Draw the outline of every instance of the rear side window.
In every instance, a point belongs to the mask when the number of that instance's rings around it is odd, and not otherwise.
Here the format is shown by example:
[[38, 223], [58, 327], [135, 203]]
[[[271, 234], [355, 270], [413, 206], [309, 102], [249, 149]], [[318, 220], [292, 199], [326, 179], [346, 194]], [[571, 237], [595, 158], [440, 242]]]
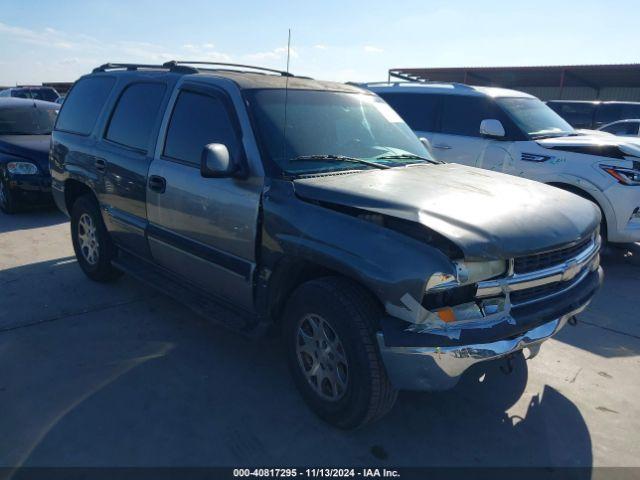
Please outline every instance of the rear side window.
[[101, 77], [95, 77], [83, 78], [76, 83], [65, 100], [64, 107], [61, 111], [56, 124], [56, 129], [84, 135], [89, 135], [92, 131], [98, 117], [114, 85], [115, 81], [113, 77]]
[[462, 96], [447, 95], [443, 97], [441, 111], [441, 129], [442, 133], [479, 137], [480, 135], [480, 123], [485, 119], [497, 118], [495, 112], [490, 106], [489, 101], [482, 97]]
[[426, 132], [435, 131], [436, 127], [437, 110], [438, 96], [430, 94], [390, 93], [382, 93], [378, 95], [383, 98], [403, 119], [410, 127], [413, 131], [424, 131]]
[[596, 106], [591, 103], [572, 103], [552, 102], [547, 105], [555, 111], [569, 123], [574, 127], [579, 128], [591, 128], [593, 121], [594, 113]]
[[188, 91], [182, 91], [177, 100], [171, 118], [167, 132], [164, 150], [164, 155], [168, 157], [194, 164], [199, 165], [203, 148], [209, 143], [220, 143], [226, 145], [230, 153], [231, 158], [236, 158], [239, 150], [239, 140], [233, 128], [232, 120], [221, 98]]
[[152, 129], [157, 119], [158, 112], [166, 91], [166, 85], [159, 83], [136, 83], [127, 87], [120, 97], [112, 115], [106, 135], [107, 139], [116, 143], [147, 152]]

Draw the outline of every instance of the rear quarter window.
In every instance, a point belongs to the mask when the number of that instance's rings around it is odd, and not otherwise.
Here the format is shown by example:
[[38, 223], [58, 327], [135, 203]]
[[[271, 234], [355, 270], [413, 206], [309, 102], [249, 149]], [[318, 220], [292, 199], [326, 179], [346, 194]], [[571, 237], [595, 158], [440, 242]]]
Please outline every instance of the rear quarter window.
[[429, 132], [436, 130], [437, 112], [438, 96], [431, 94], [427, 94], [419, 93], [415, 94], [409, 93], [382, 93], [378, 95], [385, 100], [403, 119], [409, 125], [412, 130]]
[[89, 135], [92, 131], [99, 115], [115, 83], [115, 78], [111, 77], [100, 76], [80, 79], [74, 86], [65, 100], [64, 105], [59, 115], [56, 125], [56, 130], [60, 130], [83, 135]]
[[159, 83], [134, 83], [126, 88], [120, 97], [113, 112], [106, 135], [108, 140], [122, 145], [146, 152], [149, 145], [151, 133], [157, 119], [159, 110], [166, 91], [166, 85]]

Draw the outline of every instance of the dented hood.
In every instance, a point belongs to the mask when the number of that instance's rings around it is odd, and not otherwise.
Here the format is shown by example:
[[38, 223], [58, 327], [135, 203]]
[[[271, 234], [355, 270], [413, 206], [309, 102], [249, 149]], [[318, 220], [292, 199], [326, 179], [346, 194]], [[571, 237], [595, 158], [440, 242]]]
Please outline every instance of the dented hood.
[[629, 157], [640, 157], [640, 144], [635, 140], [629, 137], [621, 137], [603, 132], [595, 133], [584, 133], [577, 135], [547, 138], [535, 141], [541, 146], [548, 149], [552, 149], [570, 151], [587, 154], [618, 158]]
[[396, 168], [298, 179], [294, 181], [296, 194], [302, 198], [358, 208], [417, 222], [443, 235], [459, 246], [467, 258], [508, 258], [545, 250], [574, 241], [590, 234], [600, 222], [599, 210], [594, 204], [568, 192], [536, 182], [508, 175], [456, 164], [425, 164]]

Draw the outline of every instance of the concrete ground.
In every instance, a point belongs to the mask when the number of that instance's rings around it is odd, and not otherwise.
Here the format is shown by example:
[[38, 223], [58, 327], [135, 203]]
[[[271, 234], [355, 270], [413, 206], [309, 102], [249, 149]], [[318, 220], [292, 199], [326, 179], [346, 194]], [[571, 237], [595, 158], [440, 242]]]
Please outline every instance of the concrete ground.
[[282, 466], [286, 465], [473, 466], [541, 465], [546, 466], [640, 466], [640, 301], [640, 245], [607, 251], [603, 260], [606, 278], [603, 288], [576, 327], [567, 326], [557, 338], [546, 343], [537, 359], [517, 364], [514, 373], [506, 377], [493, 365], [485, 372], [471, 371], [453, 391], [442, 393], [402, 393], [392, 413], [371, 427], [352, 432], [337, 431], [318, 420], [305, 406], [290, 380], [277, 339], [247, 340], [208, 323], [188, 309], [126, 276], [112, 285], [95, 284], [84, 277], [74, 259], [66, 219], [54, 210], [0, 217], [0, 466]]

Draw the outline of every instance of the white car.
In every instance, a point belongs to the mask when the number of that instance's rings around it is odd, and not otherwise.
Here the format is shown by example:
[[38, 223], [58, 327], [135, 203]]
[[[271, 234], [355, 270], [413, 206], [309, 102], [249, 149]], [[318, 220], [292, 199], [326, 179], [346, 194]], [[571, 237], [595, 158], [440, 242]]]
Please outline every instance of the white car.
[[620, 120], [601, 126], [597, 131], [605, 132], [620, 136], [636, 138], [640, 137], [640, 119], [626, 119], [624, 120]]
[[602, 234], [609, 242], [623, 243], [640, 241], [640, 145], [613, 135], [579, 133], [551, 109], [535, 97], [522, 92], [505, 89], [452, 84], [398, 82], [361, 85], [382, 97], [400, 114], [418, 136], [427, 140], [435, 157], [440, 160], [464, 164], [502, 172], [532, 179], [570, 191], [596, 203], [603, 213]]

